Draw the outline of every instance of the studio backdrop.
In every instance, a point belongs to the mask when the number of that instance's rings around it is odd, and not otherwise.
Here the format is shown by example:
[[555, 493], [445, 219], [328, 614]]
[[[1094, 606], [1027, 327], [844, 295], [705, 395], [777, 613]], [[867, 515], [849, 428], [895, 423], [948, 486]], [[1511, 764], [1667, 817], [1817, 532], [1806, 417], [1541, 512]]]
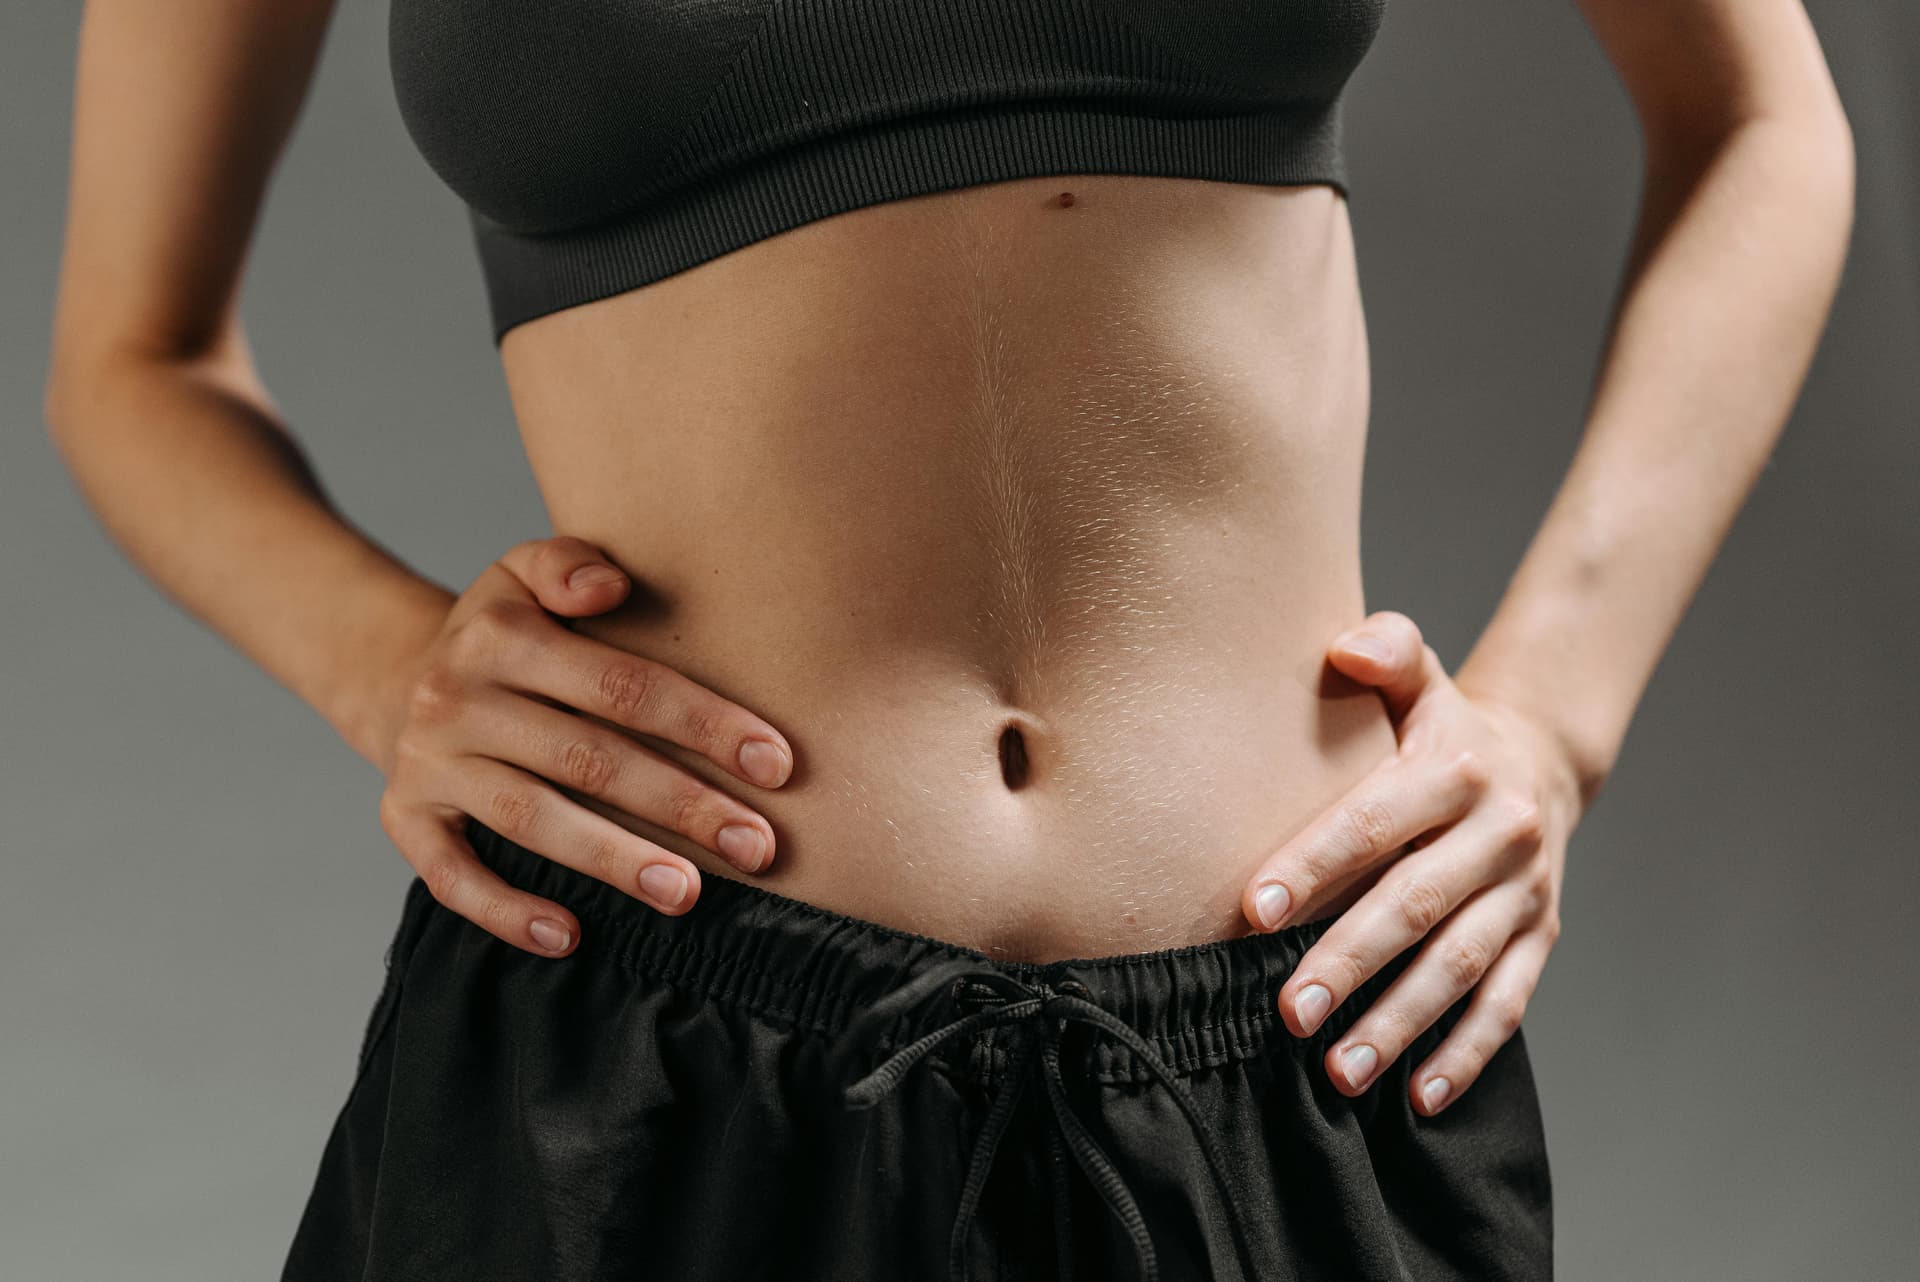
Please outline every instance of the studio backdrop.
[[[1920, 894], [1920, 531], [1920, 10], [1906, 0], [1812, 0], [1810, 10], [1857, 135], [1858, 221], [1833, 316], [1797, 410], [1645, 695], [1613, 777], [1571, 842], [1560, 941], [1526, 1017], [1554, 1165], [1559, 1271], [1567, 1280], [1887, 1281], [1920, 1277], [1919, 959], [1912, 923]], [[133, 571], [86, 509], [46, 437], [40, 401], [64, 207], [78, 2], [0, 5], [0, 742], [0, 1276], [43, 1282], [260, 1280], [277, 1270], [338, 1107], [410, 872], [378, 824], [379, 777], [317, 717]], [[1349, 96], [1346, 139], [1374, 377], [1363, 530], [1368, 607], [1406, 611], [1452, 668], [1488, 617], [1574, 450], [1635, 208], [1640, 152], [1628, 101], [1571, 2], [1395, 5]], [[318, 76], [271, 188], [247, 269], [242, 310], [266, 381], [342, 511], [416, 568], [457, 590], [516, 540], [550, 534], [514, 429], [461, 209], [408, 142], [388, 79], [384, 5], [340, 0]]]

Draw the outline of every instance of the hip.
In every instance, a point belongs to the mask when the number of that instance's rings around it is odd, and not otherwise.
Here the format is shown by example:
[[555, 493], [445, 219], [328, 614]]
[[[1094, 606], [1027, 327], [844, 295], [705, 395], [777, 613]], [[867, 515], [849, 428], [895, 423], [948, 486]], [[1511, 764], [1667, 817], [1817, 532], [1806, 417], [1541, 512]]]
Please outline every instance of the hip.
[[665, 918], [474, 823], [468, 829], [483, 860], [509, 881], [568, 903], [586, 927], [579, 949], [557, 960], [519, 951], [441, 906], [414, 880], [350, 1095], [336, 1122], [287, 1265], [289, 1280], [666, 1276], [681, 1278], [1083, 1277], [1290, 1278], [1296, 1282], [1551, 1278], [1552, 1198], [1544, 1129], [1523, 1033], [1505, 1043], [1467, 1095], [1434, 1119], [1412, 1110], [1408, 1073], [1464, 1013], [1464, 998], [1357, 1097], [1333, 1089], [1321, 1063], [1326, 1046], [1407, 964], [1396, 958], [1307, 1038], [1292, 1037], [1274, 1011], [1276, 990], [1325, 927], [1316, 922], [1204, 946], [1035, 965], [1008, 962], [737, 884], [718, 886], [688, 915]]

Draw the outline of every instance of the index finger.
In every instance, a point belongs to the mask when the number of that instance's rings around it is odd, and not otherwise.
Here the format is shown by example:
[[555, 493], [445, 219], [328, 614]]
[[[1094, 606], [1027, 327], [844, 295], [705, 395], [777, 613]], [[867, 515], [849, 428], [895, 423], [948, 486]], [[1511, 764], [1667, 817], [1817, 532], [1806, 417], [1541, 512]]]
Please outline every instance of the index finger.
[[1278, 849], [1249, 881], [1243, 892], [1243, 911], [1256, 928], [1274, 930], [1312, 900], [1366, 872], [1422, 834], [1467, 812], [1487, 779], [1487, 769], [1475, 753], [1464, 750], [1445, 762], [1430, 754], [1394, 757], [1355, 783], [1341, 799]]
[[668, 665], [571, 631], [549, 619], [550, 629], [542, 629], [537, 644], [501, 663], [495, 678], [505, 686], [556, 699], [574, 709], [607, 722], [686, 747], [743, 780], [768, 789], [780, 786], [792, 776], [793, 754], [783, 735], [760, 717]]

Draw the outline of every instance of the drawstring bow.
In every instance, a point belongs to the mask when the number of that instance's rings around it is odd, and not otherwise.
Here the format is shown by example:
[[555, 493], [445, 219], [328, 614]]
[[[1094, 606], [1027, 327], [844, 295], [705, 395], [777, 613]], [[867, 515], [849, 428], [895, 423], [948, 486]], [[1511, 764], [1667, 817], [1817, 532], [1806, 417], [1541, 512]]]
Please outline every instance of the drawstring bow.
[[954, 958], [929, 968], [861, 1013], [849, 1035], [859, 1039], [945, 989], [955, 1004], [997, 996], [1003, 1000], [955, 1019], [899, 1048], [844, 1092], [849, 1110], [870, 1109], [897, 1087], [913, 1067], [947, 1040], [993, 1027], [1010, 1026], [1017, 1032], [1003, 1079], [995, 1093], [973, 1151], [950, 1240], [949, 1273], [954, 1282], [968, 1282], [967, 1251], [970, 1228], [999, 1143], [1011, 1119], [1037, 1048], [1055, 1124], [1048, 1135], [1054, 1177], [1056, 1241], [1061, 1282], [1072, 1282], [1070, 1210], [1061, 1142], [1134, 1244], [1140, 1282], [1159, 1282], [1154, 1246], [1139, 1207], [1114, 1164], [1070, 1105], [1060, 1065], [1060, 1045], [1069, 1022], [1090, 1026], [1126, 1044], [1174, 1099], [1192, 1130], [1226, 1206], [1236, 1252], [1247, 1280], [1257, 1278], [1245, 1229], [1216, 1145], [1186, 1088], [1142, 1035], [1095, 1001], [1086, 986], [1075, 979], [1029, 984], [967, 958]]

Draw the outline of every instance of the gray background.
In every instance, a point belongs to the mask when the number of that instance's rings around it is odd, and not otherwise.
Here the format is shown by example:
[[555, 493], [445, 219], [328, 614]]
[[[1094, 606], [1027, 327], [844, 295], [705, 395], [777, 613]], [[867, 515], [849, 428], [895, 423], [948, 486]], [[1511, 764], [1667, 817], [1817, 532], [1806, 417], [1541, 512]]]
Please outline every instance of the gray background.
[[[1527, 1017], [1554, 1162], [1561, 1272], [1566, 1279], [1920, 1278], [1915, 943], [1917, 539], [1910, 508], [1919, 473], [1920, 21], [1902, 0], [1828, 0], [1811, 6], [1857, 132], [1860, 182], [1856, 237], [1833, 320], [1794, 420], [1651, 684], [1608, 789], [1572, 840], [1562, 938]], [[41, 431], [39, 398], [63, 204], [77, 3], [0, 6], [0, 357], [0, 599], [6, 604], [1, 682], [0, 1275], [23, 1279], [234, 1279], [275, 1277], [350, 1072], [410, 871], [377, 825], [378, 778], [319, 718], [137, 575], [91, 519]], [[1370, 606], [1405, 609], [1455, 665], [1483, 624], [1572, 453], [1635, 203], [1639, 153], [1626, 98], [1571, 4], [1398, 4], [1354, 83], [1347, 129], [1376, 380], [1364, 532]], [[384, 5], [342, 0], [316, 86], [271, 190], [248, 273], [244, 310], [266, 378], [345, 513], [425, 572], [457, 589], [515, 540], [549, 533], [514, 430], [458, 205], [410, 147], [386, 80]]]

